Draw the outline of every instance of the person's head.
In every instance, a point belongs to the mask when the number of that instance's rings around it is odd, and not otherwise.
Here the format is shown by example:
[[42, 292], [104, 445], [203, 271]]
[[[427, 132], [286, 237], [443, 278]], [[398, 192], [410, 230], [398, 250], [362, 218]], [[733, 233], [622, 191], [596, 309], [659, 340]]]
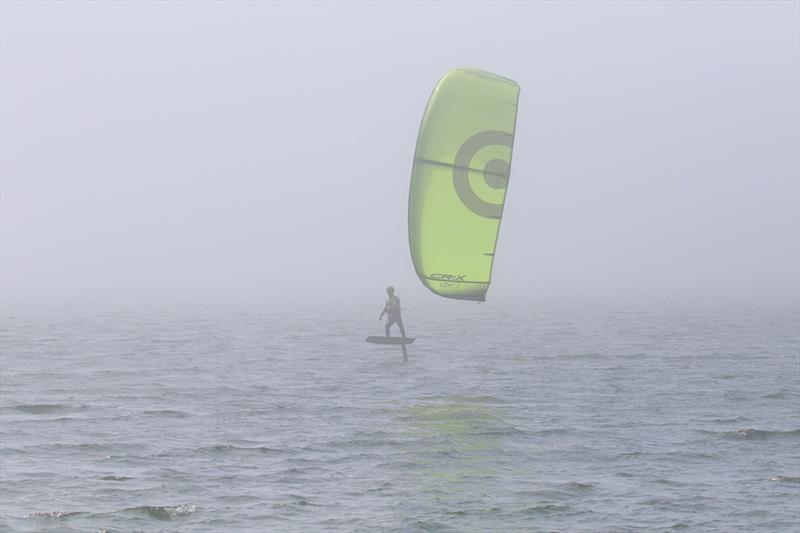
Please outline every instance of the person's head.
[[393, 286], [388, 286], [390, 287], [387, 287], [386, 291], [389, 296], [393, 296], [395, 290]]

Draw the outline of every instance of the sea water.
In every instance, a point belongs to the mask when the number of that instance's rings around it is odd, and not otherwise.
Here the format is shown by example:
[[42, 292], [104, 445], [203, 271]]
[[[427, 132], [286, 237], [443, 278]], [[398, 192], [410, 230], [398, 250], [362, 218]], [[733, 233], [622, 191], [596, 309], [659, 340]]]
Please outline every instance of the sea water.
[[417, 338], [404, 365], [400, 348], [365, 344], [363, 338], [383, 331], [373, 308], [203, 311], [116, 310], [3, 310], [0, 346], [0, 530], [77, 532], [382, 531], [508, 532], [513, 531], [799, 531], [800, 525], [800, 330], [797, 304], [749, 306], [485, 306], [405, 308], [407, 334]]

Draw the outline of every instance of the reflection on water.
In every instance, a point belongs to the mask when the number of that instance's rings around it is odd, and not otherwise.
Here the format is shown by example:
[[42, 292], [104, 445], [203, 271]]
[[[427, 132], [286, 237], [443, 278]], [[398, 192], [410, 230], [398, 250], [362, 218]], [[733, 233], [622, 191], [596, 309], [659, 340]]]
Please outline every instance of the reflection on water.
[[508, 436], [517, 431], [503, 419], [504, 407], [484, 397], [445, 397], [420, 404], [412, 405], [396, 412], [396, 416], [407, 437], [402, 452], [404, 456], [406, 468], [400, 469], [401, 478], [397, 481], [404, 493], [411, 495], [412, 506], [406, 508], [404, 514], [411, 516], [441, 516], [443, 520], [452, 523], [452, 518], [447, 515], [455, 510], [478, 509], [491, 510], [492, 487], [500, 481], [501, 460]]

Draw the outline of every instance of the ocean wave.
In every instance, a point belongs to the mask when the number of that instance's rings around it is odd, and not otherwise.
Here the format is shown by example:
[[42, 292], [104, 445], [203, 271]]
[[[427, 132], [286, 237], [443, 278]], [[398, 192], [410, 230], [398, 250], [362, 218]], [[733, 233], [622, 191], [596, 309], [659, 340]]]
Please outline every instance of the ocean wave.
[[117, 514], [124, 513], [133, 513], [140, 514], [161, 520], [171, 520], [185, 517], [194, 513], [199, 508], [193, 504], [180, 504], [172, 506], [155, 506], [147, 505], [131, 507], [116, 511], [97, 513], [82, 511], [57, 511], [35, 512], [25, 515], [26, 518], [45, 519], [61, 521], [80, 516], [106, 517]]
[[367, 489], [365, 492], [368, 494], [373, 493], [383, 493], [387, 491], [391, 491], [395, 489], [395, 486], [389, 481], [383, 481], [379, 486]]
[[22, 404], [11, 407], [13, 409], [28, 414], [35, 414], [39, 415], [48, 414], [57, 414], [82, 408], [84, 406], [76, 407], [64, 404]]
[[723, 424], [727, 424], [740, 423], [745, 422], [752, 421], [749, 417], [741, 416], [722, 418], [717, 417], [711, 418], [711, 417], [701, 420], [702, 422], [706, 422]]
[[683, 450], [677, 451], [662, 452], [655, 455], [657, 455], [680, 461], [695, 461], [704, 462], [710, 460], [714, 460], [719, 457], [718, 453], [711, 451], [696, 451]]
[[544, 436], [557, 435], [561, 435], [569, 433], [574, 430], [567, 428], [548, 428], [532, 432], [535, 435]]
[[591, 483], [584, 483], [573, 481], [566, 483], [560, 486], [566, 489], [577, 492], [585, 492], [594, 489], [595, 485]]
[[652, 481], [657, 484], [670, 486], [675, 487], [679, 487], [687, 485], [682, 482], [664, 478], [658, 477], [660, 478], [654, 478]]
[[264, 454], [281, 453], [285, 453], [285, 450], [282, 450], [265, 446], [256, 446], [252, 447], [240, 446], [229, 444], [218, 444], [197, 449], [196, 451], [215, 454], [236, 453], [259, 453]]
[[[352, 439], [331, 440], [321, 443], [319, 445], [329, 449], [338, 450], [356, 448], [393, 447], [403, 445], [403, 441], [391, 438], [375, 439], [352, 438]], [[369, 454], [361, 454], [365, 456]]]
[[617, 458], [630, 458], [643, 456], [647, 453], [639, 450], [635, 451], [623, 452], [616, 455]]
[[0, 454], [4, 455], [18, 455], [26, 453], [23, 449], [16, 448], [4, 446], [0, 449]]
[[482, 436], [497, 436], [520, 435], [527, 434], [527, 431], [519, 429], [513, 426], [509, 425], [504, 427], [479, 431], [468, 432], [467, 435]]
[[278, 509], [295, 508], [299, 507], [314, 506], [319, 506], [319, 504], [314, 503], [310, 501], [307, 497], [297, 494], [290, 494], [292, 493], [284, 495], [291, 501], [285, 502], [281, 502], [273, 504], [272, 507]]
[[289, 467], [279, 472], [285, 476], [288, 475], [308, 475], [312, 473], [307, 469], [296, 467]]
[[26, 451], [33, 450], [40, 450], [44, 449], [61, 450], [69, 451], [70, 450], [83, 452], [86, 451], [104, 451], [108, 448], [105, 444], [85, 443], [74, 443], [53, 442], [49, 443], [45, 443], [31, 446], [26, 446]]
[[397, 438], [396, 434], [380, 430], [374, 431], [357, 431], [348, 436], [316, 443], [318, 447], [339, 449], [346, 447], [360, 446], [367, 447], [397, 445], [401, 443]]
[[720, 438], [731, 440], [745, 440], [749, 441], [777, 439], [784, 438], [800, 437], [800, 429], [783, 431], [767, 430], [761, 430], [748, 428], [748, 429], [720, 432], [710, 432], [711, 434]]
[[568, 511], [572, 508], [567, 505], [562, 505], [550, 503], [543, 503], [543, 504], [531, 506], [524, 509], [522, 511], [525, 515], [532, 514], [536, 515], [541, 514], [545, 514], [558, 513]]
[[89, 452], [103, 453], [108, 454], [114, 452], [120, 453], [121, 448], [131, 449], [132, 448], [139, 448], [147, 446], [143, 444], [127, 443], [78, 443], [52, 442], [26, 446], [24, 450], [26, 454], [32, 451], [56, 451], [60, 454], [73, 452], [82, 454]]
[[154, 416], [172, 418], [187, 418], [192, 416], [191, 414], [186, 412], [174, 410], [149, 410], [141, 412], [143, 416]]
[[477, 508], [453, 510], [443, 510], [446, 515], [461, 517], [471, 516], [475, 517], [480, 516], [485, 516], [489, 517], [493, 515], [503, 514], [503, 510], [501, 507], [493, 506], [494, 507], [482, 508]]
[[479, 404], [498, 404], [503, 405], [511, 403], [507, 400], [496, 396], [488, 395], [469, 396], [453, 395], [425, 395], [419, 399], [423, 401], [443, 401], [449, 403], [454, 403], [458, 404], [462, 403]]
[[170, 520], [185, 517], [195, 513], [198, 507], [192, 504], [182, 504], [173, 506], [152, 506], [148, 505], [132, 507], [124, 509], [123, 511], [143, 514], [161, 520]]
[[784, 476], [776, 476], [770, 479], [774, 481], [793, 484], [800, 484], [800, 477]]
[[25, 518], [50, 519], [57, 520], [62, 520], [77, 516], [83, 516], [91, 514], [86, 512], [80, 511], [50, 511], [48, 512], [35, 512], [25, 515]]

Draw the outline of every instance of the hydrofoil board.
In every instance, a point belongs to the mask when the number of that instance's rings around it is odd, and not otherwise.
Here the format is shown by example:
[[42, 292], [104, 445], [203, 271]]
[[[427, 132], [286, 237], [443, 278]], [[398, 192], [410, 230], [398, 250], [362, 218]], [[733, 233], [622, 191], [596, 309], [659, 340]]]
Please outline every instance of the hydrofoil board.
[[388, 345], [405, 345], [413, 343], [415, 340], [415, 338], [407, 337], [397, 337], [375, 336], [369, 336], [364, 341], [368, 343]]

